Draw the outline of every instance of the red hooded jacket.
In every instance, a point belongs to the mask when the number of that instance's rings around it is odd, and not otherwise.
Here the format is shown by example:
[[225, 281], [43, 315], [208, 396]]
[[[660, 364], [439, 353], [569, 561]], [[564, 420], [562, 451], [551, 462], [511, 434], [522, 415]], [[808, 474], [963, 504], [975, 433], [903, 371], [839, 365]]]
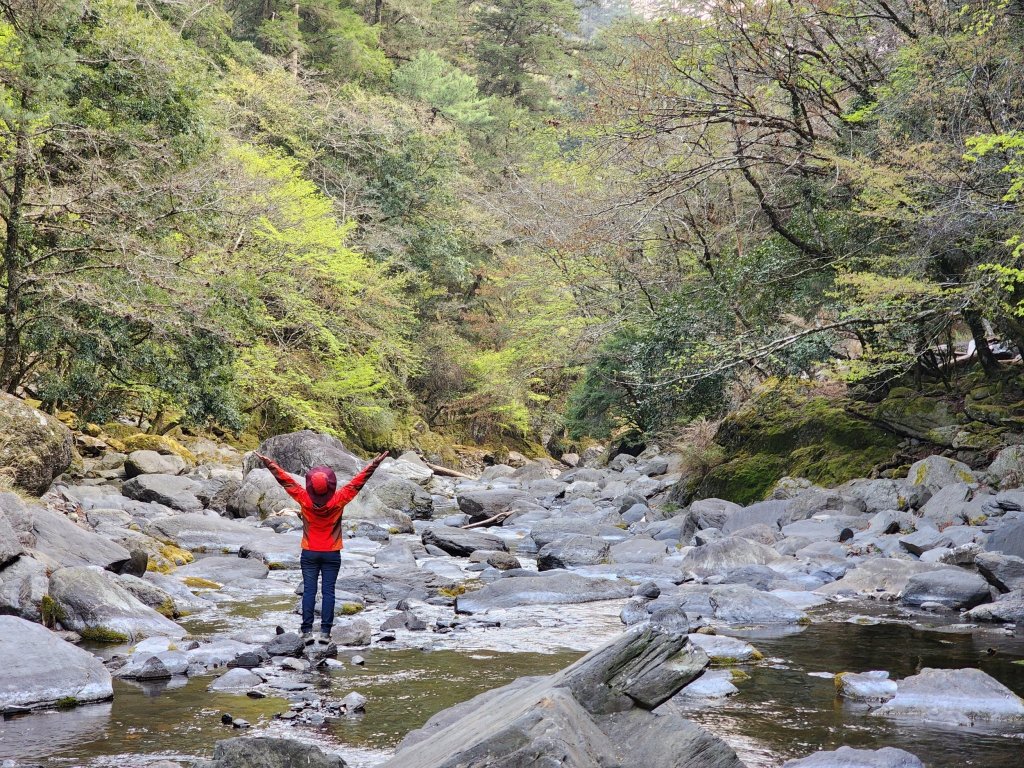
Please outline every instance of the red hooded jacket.
[[[379, 461], [369, 464], [347, 484], [340, 489], [334, 490], [324, 499], [314, 499], [304, 485], [274, 461], [264, 458], [264, 463], [284, 489], [300, 506], [300, 512], [303, 523], [302, 549], [321, 552], [339, 551], [343, 548], [341, 520], [344, 508], [357, 494], [377, 468]], [[333, 472], [329, 472], [330, 479], [334, 481]]]

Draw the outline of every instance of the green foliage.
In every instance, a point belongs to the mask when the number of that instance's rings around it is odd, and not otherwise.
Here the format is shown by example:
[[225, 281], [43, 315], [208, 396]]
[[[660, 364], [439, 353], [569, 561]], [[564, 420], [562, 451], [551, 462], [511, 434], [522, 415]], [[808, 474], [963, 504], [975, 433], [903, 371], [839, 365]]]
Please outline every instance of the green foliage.
[[433, 51], [420, 51], [412, 60], [397, 68], [392, 75], [393, 87], [398, 94], [428, 105], [439, 114], [462, 126], [470, 128], [480, 128], [492, 123], [494, 119], [490, 112], [491, 99], [481, 97], [474, 78], [443, 60], [439, 54]]

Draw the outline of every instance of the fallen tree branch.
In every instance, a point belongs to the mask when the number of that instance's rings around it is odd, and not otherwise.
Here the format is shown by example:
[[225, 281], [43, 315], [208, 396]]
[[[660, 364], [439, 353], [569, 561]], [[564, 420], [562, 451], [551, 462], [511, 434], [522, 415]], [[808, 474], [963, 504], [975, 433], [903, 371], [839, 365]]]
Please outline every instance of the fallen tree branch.
[[492, 525], [493, 524], [500, 524], [512, 514], [510, 510], [505, 512], [502, 512], [484, 520], [471, 523], [461, 526], [461, 529], [465, 530]]
[[474, 480], [479, 479], [470, 475], [460, 472], [459, 471], [424, 461], [425, 465], [436, 474], [448, 477], [460, 478]]

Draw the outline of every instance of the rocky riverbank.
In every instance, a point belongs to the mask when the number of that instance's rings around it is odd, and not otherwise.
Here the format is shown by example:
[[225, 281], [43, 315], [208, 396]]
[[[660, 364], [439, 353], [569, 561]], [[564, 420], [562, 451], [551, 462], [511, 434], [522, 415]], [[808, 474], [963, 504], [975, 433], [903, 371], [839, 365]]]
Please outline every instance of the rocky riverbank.
[[[143, 435], [125, 440], [78, 435], [79, 479], [69, 482], [57, 443], [74, 437], [47, 423], [46, 461], [32, 462], [29, 446], [18, 454], [18, 476], [45, 493], [38, 500], [8, 492], [0, 497], [0, 708], [11, 729], [50, 708], [58, 720], [102, 706], [125, 684], [160, 687], [166, 697], [201, 686], [219, 701], [274, 702], [255, 722], [236, 715], [222, 726], [225, 737], [253, 727], [309, 741], [360, 766], [526, 765], [553, 759], [572, 766], [630, 765], [641, 754], [644, 765], [743, 766], [744, 746], [701, 715], [725, 701], [742, 702], [760, 671], [786, 665], [764, 648], [784, 636], [793, 648], [815, 626], [926, 626], [1018, 659], [1024, 599], [1024, 451], [1009, 447], [982, 471], [937, 455], [912, 465], [907, 477], [852, 481], [831, 490], [786, 477], [762, 501], [746, 506], [709, 498], [679, 508], [671, 500], [680, 475], [673, 455], [618, 456], [603, 467], [592, 454], [573, 467], [542, 461], [488, 467], [478, 479], [440, 475], [411, 453], [387, 462], [346, 512], [346, 547], [338, 583], [339, 615], [330, 644], [305, 650], [294, 633], [299, 531], [293, 503], [251, 458], [207, 442], [188, 445]], [[324, 683], [391, 649], [434, 651], [594, 652], [550, 679], [525, 679], [438, 714], [392, 752], [358, 757], [330, 727], [403, 705]], [[1000, 681], [957, 655], [916, 669], [896, 649], [869, 668], [848, 668], [841, 657], [820, 660], [838, 703], [864, 713], [867, 725], [918, 721], [955, 732], [980, 728], [1012, 744], [1024, 731], [1024, 704], [1017, 679]], [[351, 474], [362, 462], [336, 440], [307, 432], [270, 439], [261, 448], [295, 474], [324, 462]], [[821, 754], [791, 765], [917, 766], [913, 742], [828, 757]], [[219, 748], [212, 765], [242, 768], [251, 745]], [[4, 737], [0, 757], [25, 759], [11, 747]], [[283, 766], [296, 748], [281, 742]], [[175, 758], [181, 766], [209, 755]]]

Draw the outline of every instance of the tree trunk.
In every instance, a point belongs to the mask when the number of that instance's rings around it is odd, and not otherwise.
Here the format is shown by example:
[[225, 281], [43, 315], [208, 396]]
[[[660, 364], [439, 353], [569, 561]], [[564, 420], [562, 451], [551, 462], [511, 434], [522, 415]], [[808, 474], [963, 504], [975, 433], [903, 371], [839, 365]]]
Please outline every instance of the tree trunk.
[[382, 15], [383, 4], [383, 0], [375, 0], [373, 19], [372, 23], [376, 25], [381, 23]]
[[[20, 316], [21, 290], [24, 283], [21, 259], [21, 232], [23, 225], [23, 206], [30, 159], [30, 148], [25, 125], [20, 124], [15, 137], [16, 150], [8, 212], [6, 219], [6, 235], [3, 246], [3, 265], [7, 285], [4, 302], [4, 333], [2, 358], [0, 362], [0, 386], [12, 393], [17, 382], [16, 372], [20, 369], [21, 355], [21, 339]], [[22, 106], [25, 106], [26, 98], [23, 93]]]
[[299, 69], [299, 2], [294, 2], [293, 11], [295, 15], [295, 28], [294, 32], [295, 36], [294, 42], [290, 56], [290, 69], [293, 76], [297, 78]]
[[985, 326], [979, 313], [972, 310], [966, 310], [963, 314], [966, 323], [971, 332], [974, 341], [980, 364], [987, 376], [992, 377], [998, 374], [1000, 368], [997, 360], [988, 343]]

